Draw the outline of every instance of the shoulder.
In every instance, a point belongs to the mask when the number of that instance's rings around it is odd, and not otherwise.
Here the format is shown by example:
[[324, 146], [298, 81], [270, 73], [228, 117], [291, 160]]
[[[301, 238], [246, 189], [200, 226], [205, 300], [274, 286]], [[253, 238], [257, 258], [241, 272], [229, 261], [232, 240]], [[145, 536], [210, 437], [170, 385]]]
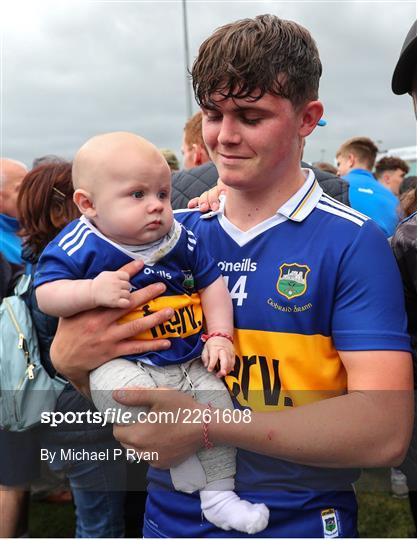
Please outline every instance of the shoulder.
[[406, 218], [399, 224], [391, 241], [392, 246], [395, 252], [398, 249], [413, 249], [417, 251], [417, 211]]
[[61, 247], [69, 240], [76, 237], [77, 235], [81, 236], [82, 231], [88, 227], [79, 219], [76, 219], [65, 226], [63, 230], [51, 241], [50, 245], [58, 245]]
[[370, 221], [367, 216], [336, 200], [328, 195], [323, 193], [318, 202], [316, 208], [323, 215], [320, 217], [325, 217], [331, 226], [338, 225], [354, 232], [361, 228], [365, 223]]
[[189, 200], [200, 195], [205, 191], [212, 188], [217, 183], [218, 175], [217, 170], [212, 162], [208, 162], [200, 166], [187, 170], [183, 170], [173, 174], [172, 179], [172, 206], [176, 209], [186, 207]]
[[208, 228], [210, 220], [201, 219], [202, 214], [199, 209], [189, 209], [185, 210], [175, 210], [174, 213], [175, 220], [179, 222], [186, 231], [190, 231], [195, 234], [198, 234]]
[[315, 177], [325, 193], [342, 203], [350, 206], [349, 195], [349, 185], [347, 181], [331, 173], [326, 172], [302, 161], [300, 165], [304, 168], [307, 168], [313, 170]]

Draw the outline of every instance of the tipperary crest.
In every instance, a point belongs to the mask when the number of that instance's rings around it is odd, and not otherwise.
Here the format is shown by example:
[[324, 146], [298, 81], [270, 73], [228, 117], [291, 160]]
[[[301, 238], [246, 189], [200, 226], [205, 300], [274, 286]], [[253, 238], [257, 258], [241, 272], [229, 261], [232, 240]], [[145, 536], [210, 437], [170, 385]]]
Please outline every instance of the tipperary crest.
[[193, 290], [194, 288], [194, 284], [195, 284], [193, 275], [191, 271], [189, 270], [182, 270], [183, 276], [184, 274], [184, 279], [182, 283], [182, 286], [187, 290]]
[[324, 538], [335, 538], [339, 536], [338, 523], [336, 512], [333, 508], [331, 509], [322, 510], [321, 515], [323, 528]]
[[279, 267], [280, 273], [276, 286], [278, 293], [290, 300], [303, 295], [307, 289], [307, 278], [310, 268], [306, 265], [302, 265], [294, 263], [292, 264], [283, 264]]

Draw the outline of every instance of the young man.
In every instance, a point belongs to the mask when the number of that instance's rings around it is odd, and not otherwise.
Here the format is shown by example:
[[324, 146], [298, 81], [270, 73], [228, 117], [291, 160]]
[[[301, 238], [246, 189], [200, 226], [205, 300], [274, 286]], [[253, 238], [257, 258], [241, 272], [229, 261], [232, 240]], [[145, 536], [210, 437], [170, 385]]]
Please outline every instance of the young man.
[[202, 136], [202, 114], [200, 110], [190, 118], [185, 124], [184, 129], [181, 151], [183, 156], [183, 161], [184, 169], [188, 169], [199, 166], [209, 161], [210, 161]]
[[399, 219], [399, 200], [387, 187], [377, 182], [372, 173], [378, 149], [374, 142], [366, 137], [355, 137], [342, 144], [336, 154], [339, 176], [349, 182], [349, 197], [352, 208], [364, 214], [374, 220], [388, 237], [392, 236]]
[[[274, 537], [356, 536], [356, 503], [351, 484], [358, 476], [357, 467], [399, 464], [408, 446], [412, 416], [411, 363], [399, 274], [385, 238], [372, 221], [323, 194], [312, 173], [300, 168], [301, 143], [314, 129], [324, 109], [317, 99], [321, 65], [315, 44], [308, 31], [293, 22], [266, 15], [222, 26], [202, 44], [192, 71], [195, 93], [203, 111], [203, 136], [211, 156], [228, 191], [225, 212], [203, 220], [198, 212], [186, 211], [175, 216], [205, 240], [224, 275], [234, 301], [236, 365], [225, 381], [242, 415], [234, 421], [221, 411], [212, 411], [211, 421], [157, 425], [149, 423], [114, 427], [115, 436], [127, 446], [159, 452], [152, 464], [160, 470], [179, 462], [208, 443], [238, 446], [237, 488], [252, 502], [263, 502], [270, 508], [270, 524], [260, 535]], [[71, 377], [87, 392], [85, 363], [92, 369], [113, 356], [169, 345], [165, 342], [128, 342], [128, 337], [171, 314], [160, 312], [122, 329], [113, 323], [118, 315], [94, 311], [63, 322], [52, 352], [57, 369]], [[146, 537], [225, 537], [225, 533], [201, 519], [197, 497], [171, 492], [167, 471], [152, 469], [144, 533]], [[188, 408], [202, 414], [206, 407], [175, 391], [137, 390], [115, 395], [124, 404], [148, 405], [154, 412], [178, 411], [184, 420]], [[139, 291], [131, 306], [148, 299], [153, 290]], [[132, 263], [123, 268], [134, 274], [140, 266]], [[249, 411], [249, 424], [242, 419]]]
[[398, 198], [400, 188], [405, 176], [409, 172], [409, 167], [405, 161], [400, 158], [393, 156], [387, 156], [380, 159], [375, 166], [375, 176], [380, 183], [389, 190]]

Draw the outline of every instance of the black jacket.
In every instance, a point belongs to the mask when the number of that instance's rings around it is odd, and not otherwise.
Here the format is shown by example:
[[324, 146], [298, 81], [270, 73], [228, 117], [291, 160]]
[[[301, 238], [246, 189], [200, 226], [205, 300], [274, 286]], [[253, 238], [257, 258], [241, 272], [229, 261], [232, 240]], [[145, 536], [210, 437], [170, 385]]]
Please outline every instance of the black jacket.
[[[393, 251], [398, 263], [403, 282], [408, 320], [408, 330], [410, 334], [413, 353], [414, 387], [416, 391], [417, 387], [417, 212], [398, 225], [394, 235], [391, 241]], [[417, 491], [417, 400], [414, 402], [415, 412], [414, 429], [410, 446], [405, 461], [400, 467], [407, 476], [408, 485], [410, 490]]]
[[[189, 200], [198, 196], [215, 185], [218, 179], [218, 174], [214, 163], [210, 161], [198, 167], [174, 173], [172, 177], [173, 182], [172, 199], [172, 205], [174, 209], [186, 208]], [[348, 194], [349, 184], [338, 177], [311, 166], [306, 163], [301, 162], [302, 167], [309, 168], [313, 170], [320, 185], [326, 193], [338, 201], [350, 206]]]

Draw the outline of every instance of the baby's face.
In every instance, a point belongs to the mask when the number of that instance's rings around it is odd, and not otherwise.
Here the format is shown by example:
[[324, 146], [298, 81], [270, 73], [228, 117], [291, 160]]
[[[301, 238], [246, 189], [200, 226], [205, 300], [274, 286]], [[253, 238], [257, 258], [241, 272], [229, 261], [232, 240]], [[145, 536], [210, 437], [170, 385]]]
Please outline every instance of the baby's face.
[[171, 193], [171, 173], [163, 158], [160, 160], [138, 155], [131, 160], [129, 156], [121, 157], [100, 179], [94, 187], [94, 205], [96, 214], [93, 220], [98, 229], [110, 239], [119, 243], [131, 245], [140, 245], [158, 240], [168, 233], [173, 223], [173, 214], [170, 201]]

